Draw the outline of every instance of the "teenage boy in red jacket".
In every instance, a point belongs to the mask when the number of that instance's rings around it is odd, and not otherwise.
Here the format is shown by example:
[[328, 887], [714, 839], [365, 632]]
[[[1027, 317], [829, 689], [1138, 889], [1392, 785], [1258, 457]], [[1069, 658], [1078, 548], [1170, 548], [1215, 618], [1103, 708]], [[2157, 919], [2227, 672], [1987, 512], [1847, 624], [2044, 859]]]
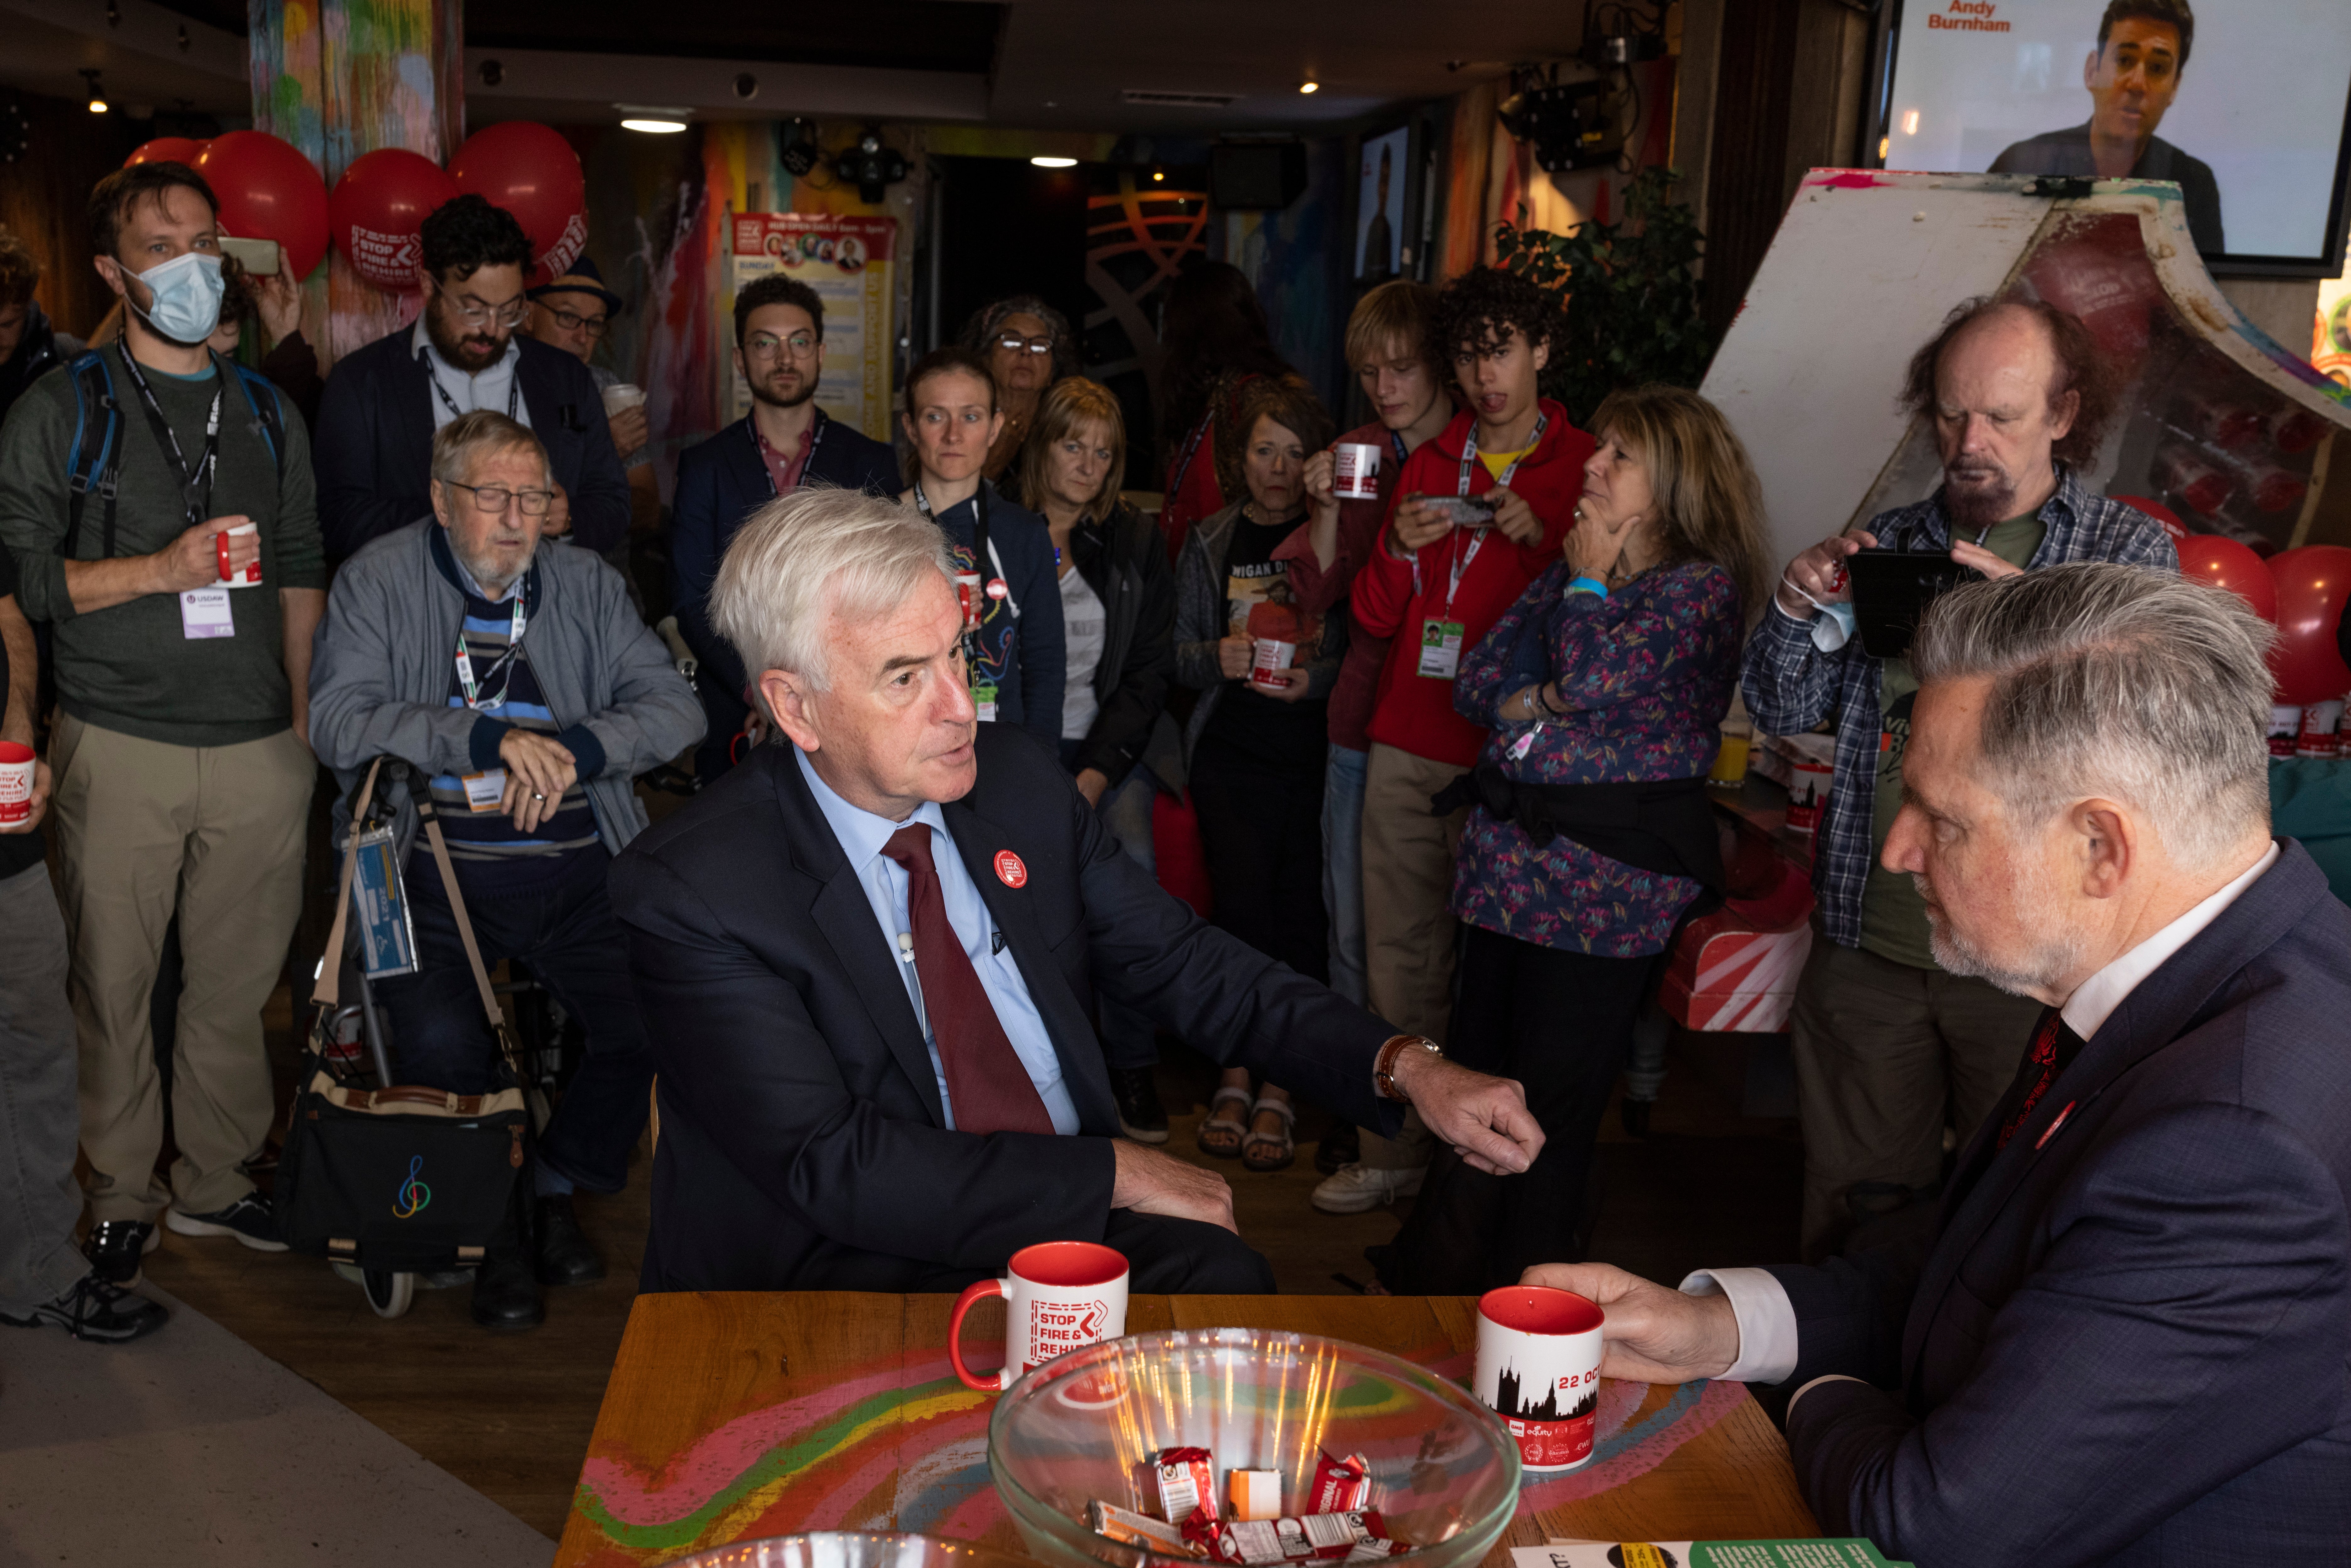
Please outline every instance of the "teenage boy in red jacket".
[[[1525, 278], [1483, 267], [1448, 283], [1438, 298], [1434, 340], [1456, 380], [1465, 410], [1407, 458], [1389, 502], [1388, 520], [1350, 590], [1351, 616], [1364, 633], [1390, 640], [1366, 732], [1369, 742], [1361, 834], [1367, 1005], [1400, 1030], [1445, 1042], [1456, 933], [1448, 903], [1464, 811], [1433, 818], [1428, 801], [1474, 765], [1486, 732], [1454, 712], [1452, 684], [1462, 657], [1559, 555], [1582, 491], [1583, 465], [1595, 445], [1557, 402], [1540, 398], [1537, 382], [1561, 324], [1554, 299]], [[1388, 1198], [1416, 1192], [1429, 1154], [1427, 1135], [1410, 1125], [1399, 1142], [1364, 1133], [1357, 1186], [1384, 1186]], [[1452, 504], [1463, 497], [1490, 505], [1490, 519], [1453, 517]]]

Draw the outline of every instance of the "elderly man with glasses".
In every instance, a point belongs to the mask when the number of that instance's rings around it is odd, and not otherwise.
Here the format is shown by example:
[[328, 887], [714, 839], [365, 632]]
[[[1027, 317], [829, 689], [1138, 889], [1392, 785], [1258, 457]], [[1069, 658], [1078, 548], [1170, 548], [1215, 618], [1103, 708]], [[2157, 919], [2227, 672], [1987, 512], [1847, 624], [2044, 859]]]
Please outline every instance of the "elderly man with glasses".
[[[400, 758], [415, 767], [443, 823], [460, 894], [486, 962], [519, 958], [587, 1033], [587, 1051], [538, 1145], [535, 1258], [496, 1245], [475, 1278], [473, 1315], [491, 1330], [530, 1328], [544, 1315], [537, 1285], [599, 1279], [604, 1267], [575, 1219], [571, 1191], [617, 1192], [647, 1116], [651, 1051], [628, 977], [625, 946], [604, 890], [611, 859], [648, 824], [631, 781], [699, 739], [703, 717], [661, 642], [634, 613], [619, 574], [586, 550], [538, 549], [555, 498], [546, 454], [533, 433], [501, 413], [482, 409], [448, 423], [433, 441], [431, 515], [370, 543], [335, 578], [311, 674], [311, 737], [348, 792], [376, 757]], [[390, 1014], [395, 1078], [462, 1094], [489, 1091], [496, 1060], [445, 888], [415, 833], [413, 810], [396, 790], [420, 970], [378, 988]]]
[[320, 524], [329, 557], [339, 561], [430, 510], [429, 464], [434, 433], [469, 411], [493, 410], [535, 432], [549, 455], [554, 499], [543, 520], [545, 538], [567, 537], [600, 554], [624, 542], [631, 521], [631, 495], [597, 385], [580, 359], [517, 331], [530, 308], [523, 282], [535, 259], [528, 236], [511, 214], [476, 195], [464, 195], [434, 211], [422, 224], [419, 278], [425, 302], [413, 327], [390, 334], [340, 359], [329, 378], [320, 405], [315, 443]]
[[706, 782], [732, 766], [734, 744], [751, 711], [741, 657], [712, 627], [706, 602], [726, 547], [748, 514], [776, 497], [808, 484], [893, 497], [904, 485], [894, 448], [825, 414], [815, 400], [825, 361], [823, 302], [806, 283], [775, 274], [754, 281], [738, 291], [734, 304], [735, 366], [753, 402], [746, 417], [684, 453], [679, 461], [671, 531], [674, 601], [680, 631], [700, 663], [699, 688], [709, 727], [696, 759], [696, 775]]

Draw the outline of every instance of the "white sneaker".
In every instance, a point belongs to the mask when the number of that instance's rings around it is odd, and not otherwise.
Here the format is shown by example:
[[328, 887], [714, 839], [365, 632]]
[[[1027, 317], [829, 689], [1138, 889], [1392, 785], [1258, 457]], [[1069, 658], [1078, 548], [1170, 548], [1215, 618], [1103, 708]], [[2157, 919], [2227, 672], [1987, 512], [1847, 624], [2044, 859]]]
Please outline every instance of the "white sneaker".
[[1373, 1167], [1359, 1162], [1348, 1164], [1316, 1186], [1310, 1200], [1315, 1208], [1327, 1213], [1346, 1214], [1365, 1212], [1420, 1191], [1426, 1167], [1397, 1169]]

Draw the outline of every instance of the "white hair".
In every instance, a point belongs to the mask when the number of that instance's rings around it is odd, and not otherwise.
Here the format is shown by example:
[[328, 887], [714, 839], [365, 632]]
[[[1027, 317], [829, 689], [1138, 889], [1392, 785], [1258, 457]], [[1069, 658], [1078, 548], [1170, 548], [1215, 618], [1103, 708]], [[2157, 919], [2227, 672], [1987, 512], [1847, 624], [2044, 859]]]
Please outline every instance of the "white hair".
[[715, 629], [736, 648], [754, 683], [764, 670], [782, 670], [799, 675], [820, 692], [831, 686], [824, 636], [831, 615], [856, 622], [887, 614], [905, 602], [930, 571], [953, 583], [953, 565], [940, 528], [910, 507], [853, 491], [815, 486], [768, 501], [747, 518], [726, 550], [708, 602]]
[[2148, 819], [2175, 859], [2199, 870], [2270, 823], [2268, 729], [2273, 684], [2265, 659], [2275, 632], [2232, 592], [2168, 572], [2108, 562], [2078, 562], [1958, 588], [1938, 599], [1923, 617], [1908, 659], [1920, 683], [1984, 676], [1991, 681], [1980, 736], [1984, 777], [2021, 826], [2036, 827], [2075, 801], [2096, 794], [2131, 805]]

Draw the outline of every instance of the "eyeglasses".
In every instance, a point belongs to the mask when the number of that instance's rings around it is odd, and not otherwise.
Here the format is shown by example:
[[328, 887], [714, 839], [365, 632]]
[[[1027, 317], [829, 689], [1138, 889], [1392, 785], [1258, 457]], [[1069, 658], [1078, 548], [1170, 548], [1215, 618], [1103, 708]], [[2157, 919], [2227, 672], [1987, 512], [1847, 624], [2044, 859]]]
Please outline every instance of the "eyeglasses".
[[1054, 338], [1049, 334], [1031, 339], [1023, 337], [1016, 333], [1007, 333], [997, 340], [997, 347], [1006, 351], [1017, 353], [1024, 351], [1031, 354], [1041, 355], [1051, 353], [1054, 346]]
[[807, 359], [815, 353], [818, 345], [816, 340], [808, 333], [796, 333], [788, 339], [778, 339], [770, 334], [762, 333], [752, 336], [745, 346], [747, 357], [756, 360], [772, 359], [783, 350], [794, 359]]
[[550, 307], [549, 311], [559, 328], [566, 331], [584, 331], [592, 338], [603, 335], [609, 327], [608, 316], [584, 316], [570, 311]]
[[512, 490], [503, 486], [479, 486], [449, 481], [442, 481], [452, 487], [472, 492], [475, 509], [483, 514], [504, 515], [510, 503], [518, 503], [523, 513], [531, 517], [544, 516], [549, 510], [555, 492], [544, 489]]
[[467, 326], [475, 327], [495, 323], [498, 328], [512, 329], [521, 322], [529, 304], [526, 297], [518, 296], [499, 305], [492, 306], [476, 301], [462, 300], [436, 289], [453, 310]]

